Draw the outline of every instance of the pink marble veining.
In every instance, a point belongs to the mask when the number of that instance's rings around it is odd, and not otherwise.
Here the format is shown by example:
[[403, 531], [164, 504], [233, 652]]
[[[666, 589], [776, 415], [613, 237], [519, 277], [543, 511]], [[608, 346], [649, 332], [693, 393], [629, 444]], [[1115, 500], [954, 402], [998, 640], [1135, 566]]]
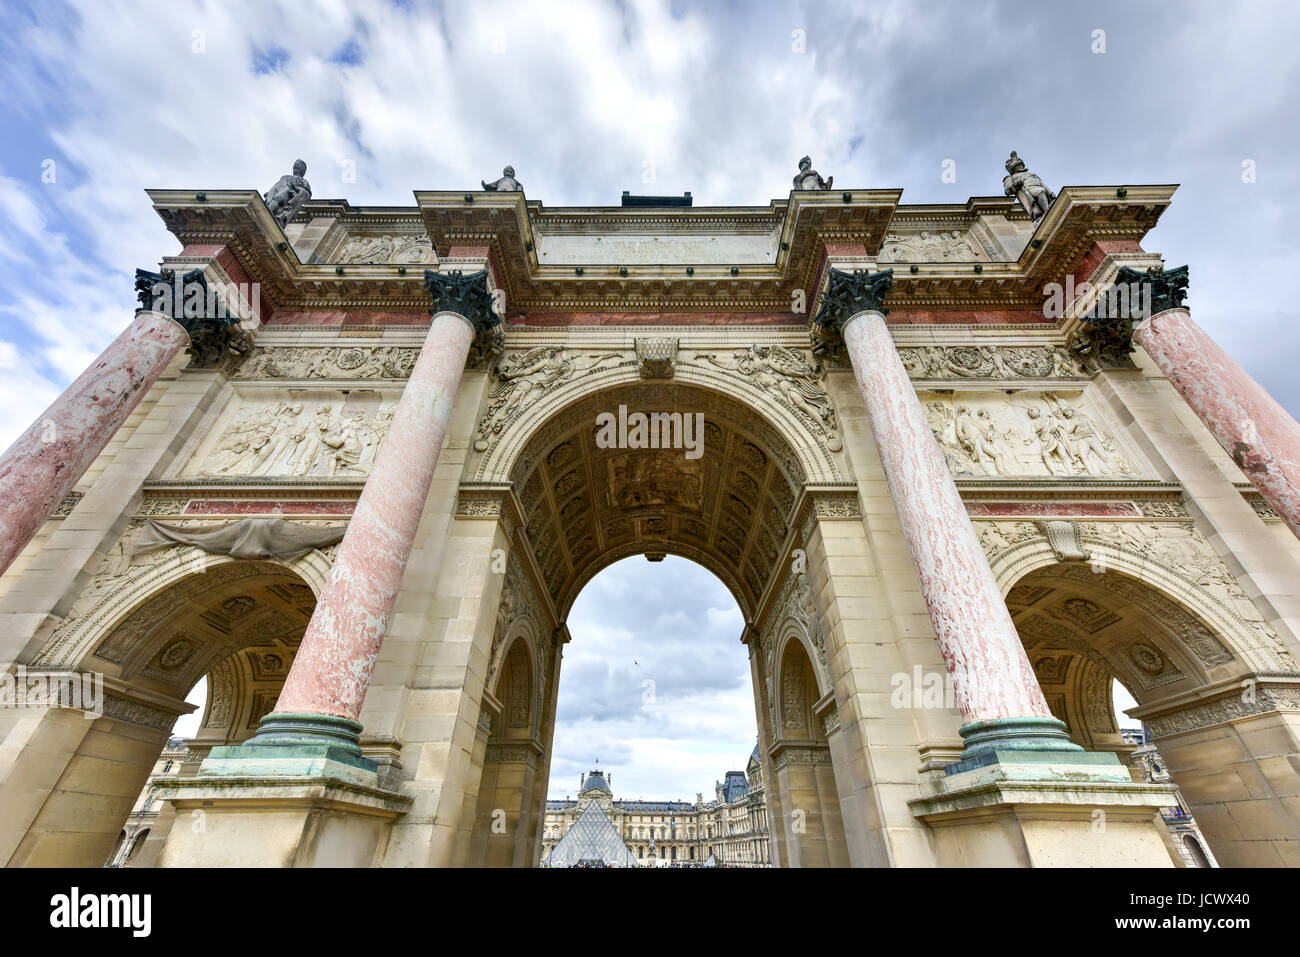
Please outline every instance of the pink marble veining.
[[362, 492], [278, 702], [275, 711], [332, 715], [357, 720], [403, 577], [444, 438], [474, 332], [468, 321], [449, 312], [435, 317]]
[[154, 312], [139, 312], [132, 323], [100, 355], [10, 447], [0, 458], [0, 575], [37, 532], [55, 506], [70, 491], [174, 357], [190, 341], [183, 327], [168, 317]]
[[1144, 348], [1217, 440], [1293, 532], [1300, 537], [1300, 424], [1209, 336], [1192, 319], [1187, 309], [1177, 308], [1159, 313], [1135, 328], [1134, 339]]
[[904, 534], [920, 580], [922, 590], [955, 691], [956, 704], [967, 722], [1010, 717], [1052, 717], [953, 479], [889, 333], [883, 315], [867, 311], [848, 320], [843, 335]]

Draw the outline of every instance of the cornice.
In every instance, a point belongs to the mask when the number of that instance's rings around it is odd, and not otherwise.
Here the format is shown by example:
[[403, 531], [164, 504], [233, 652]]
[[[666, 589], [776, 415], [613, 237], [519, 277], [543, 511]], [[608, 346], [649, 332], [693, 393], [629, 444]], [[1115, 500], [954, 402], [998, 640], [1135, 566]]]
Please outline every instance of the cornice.
[[[1023, 218], [1003, 197], [973, 197], [964, 204], [899, 206], [902, 190], [792, 191], [787, 200], [756, 207], [623, 208], [585, 207], [548, 209], [520, 193], [416, 191], [414, 208], [390, 207], [357, 208], [338, 200], [307, 203], [294, 222], [332, 216], [331, 233], [425, 230], [444, 268], [452, 246], [487, 246], [496, 284], [505, 291], [507, 317], [545, 311], [706, 313], [719, 311], [786, 312], [798, 290], [811, 299], [829, 247], [858, 246], [865, 250], [853, 256], [873, 262], [890, 228], [921, 229], [928, 223], [961, 228], [989, 215]], [[1176, 186], [1084, 187], [1065, 187], [1015, 262], [894, 264], [896, 279], [889, 303], [893, 311], [1041, 311], [1044, 285], [1070, 275], [1094, 242], [1142, 240], [1168, 205]], [[360, 310], [428, 312], [420, 269], [402, 265], [302, 263], [256, 191], [148, 190], [148, 194], [167, 227], [185, 245], [227, 245], [276, 311]], [[587, 233], [591, 235], [648, 232], [688, 235], [769, 233], [776, 239], [773, 263], [698, 264], [688, 276], [686, 264], [595, 264], [581, 267], [538, 263], [536, 247], [539, 236]]]

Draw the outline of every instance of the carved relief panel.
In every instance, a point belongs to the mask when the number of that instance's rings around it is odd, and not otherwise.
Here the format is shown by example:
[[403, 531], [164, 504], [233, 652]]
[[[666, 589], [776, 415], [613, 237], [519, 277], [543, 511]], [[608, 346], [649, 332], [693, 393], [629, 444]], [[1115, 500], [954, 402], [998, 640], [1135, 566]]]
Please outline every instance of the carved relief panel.
[[1121, 448], [1113, 432], [1103, 422], [1102, 416], [1085, 401], [1081, 391], [1021, 391], [1011, 394], [989, 391], [964, 391], [942, 392], [922, 390], [917, 394], [954, 475], [983, 475], [1003, 478], [1072, 476], [1115, 479], [1138, 474], [1128, 452]]
[[215, 477], [240, 476], [355, 477], [367, 475], [391, 421], [396, 398], [377, 391], [350, 392], [317, 390], [277, 394], [273, 397], [236, 396], [202, 444], [184, 474]]

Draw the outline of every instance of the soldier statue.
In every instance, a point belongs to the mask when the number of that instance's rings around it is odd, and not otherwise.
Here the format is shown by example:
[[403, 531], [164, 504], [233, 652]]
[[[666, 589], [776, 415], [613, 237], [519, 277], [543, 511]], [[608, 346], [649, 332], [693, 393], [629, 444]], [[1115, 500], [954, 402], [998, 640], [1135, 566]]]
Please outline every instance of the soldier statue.
[[283, 175], [264, 197], [265, 204], [282, 229], [290, 222], [298, 211], [311, 198], [311, 188], [305, 177], [306, 163], [300, 159], [293, 164], [292, 174]]
[[793, 178], [794, 190], [827, 190], [831, 188], [833, 181], [833, 176], [824, 180], [818, 172], [812, 169], [812, 162], [809, 156], [805, 156], [799, 162], [799, 173]]
[[1035, 223], [1049, 210], [1057, 195], [1048, 189], [1038, 175], [1028, 171], [1024, 162], [1013, 150], [1005, 164], [1008, 176], [1004, 177], [1004, 193], [1017, 199]]
[[490, 184], [485, 181], [481, 181], [484, 190], [501, 192], [508, 191], [523, 191], [522, 185], [515, 177], [515, 168], [509, 165], [504, 168], [502, 177]]

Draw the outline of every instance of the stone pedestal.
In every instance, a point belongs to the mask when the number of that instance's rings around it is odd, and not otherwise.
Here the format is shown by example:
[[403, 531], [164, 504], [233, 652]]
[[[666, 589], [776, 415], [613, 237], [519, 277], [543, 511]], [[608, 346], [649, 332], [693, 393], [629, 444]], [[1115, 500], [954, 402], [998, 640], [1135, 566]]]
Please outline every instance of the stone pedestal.
[[158, 312], [140, 311], [131, 324], [100, 355], [13, 444], [0, 459], [0, 574], [2, 574], [45, 522], [51, 511], [81, 478], [144, 395], [189, 340], [186, 330], [172, 319]]
[[934, 794], [908, 802], [915, 816], [931, 826], [938, 867], [1173, 867], [1158, 810], [1177, 805], [1173, 784], [1137, 784], [1112, 753], [1079, 752], [1073, 755], [1049, 754], [1040, 751], [988, 750], [978, 756], [949, 765]]
[[[158, 796], [175, 807], [176, 817], [157, 867], [378, 867], [387, 848], [392, 823], [408, 809], [413, 799], [374, 785], [370, 773], [352, 765], [303, 754], [301, 775], [269, 778], [253, 774], [222, 775], [207, 767], [197, 778], [181, 779], [159, 789]], [[248, 762], [226, 763], [228, 771]]]

